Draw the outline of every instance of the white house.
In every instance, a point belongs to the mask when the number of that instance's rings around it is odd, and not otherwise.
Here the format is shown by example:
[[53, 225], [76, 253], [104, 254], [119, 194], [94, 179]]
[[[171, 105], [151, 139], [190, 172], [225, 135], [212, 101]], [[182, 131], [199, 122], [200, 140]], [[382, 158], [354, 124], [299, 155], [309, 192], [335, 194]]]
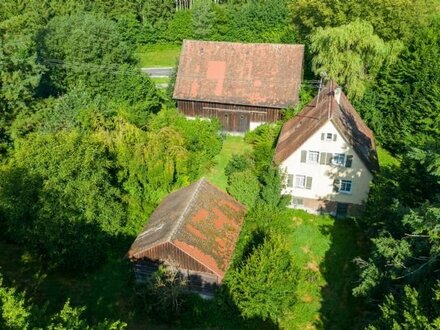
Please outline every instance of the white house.
[[292, 207], [299, 208], [314, 212], [328, 212], [337, 216], [354, 215], [360, 212], [369, 192], [369, 186], [374, 174], [379, 168], [373, 133], [363, 121], [340, 88], [332, 80], [318, 94], [299, 114], [284, 124], [276, 148], [274, 160], [285, 174], [286, 181], [283, 193], [292, 196]]

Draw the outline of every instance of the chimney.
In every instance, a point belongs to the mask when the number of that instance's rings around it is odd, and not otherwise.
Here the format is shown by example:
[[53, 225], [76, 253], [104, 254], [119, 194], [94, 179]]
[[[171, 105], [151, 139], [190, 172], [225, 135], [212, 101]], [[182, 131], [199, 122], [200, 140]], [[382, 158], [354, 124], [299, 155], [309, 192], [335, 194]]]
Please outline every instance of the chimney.
[[341, 87], [337, 86], [339, 87], [335, 88], [334, 93], [334, 98], [335, 100], [338, 104], [339, 106], [340, 102], [341, 93], [342, 93]]

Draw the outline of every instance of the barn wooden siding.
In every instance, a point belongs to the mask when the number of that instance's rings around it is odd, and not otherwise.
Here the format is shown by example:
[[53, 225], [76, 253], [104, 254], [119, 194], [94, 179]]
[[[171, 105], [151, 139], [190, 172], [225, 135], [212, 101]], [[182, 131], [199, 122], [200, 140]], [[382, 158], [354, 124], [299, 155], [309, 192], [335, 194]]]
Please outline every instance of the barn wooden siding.
[[180, 268], [185, 269], [202, 272], [213, 273], [200, 263], [190, 256], [174, 246], [172, 243], [167, 242], [151, 248], [142, 253], [138, 258], [146, 258], [150, 260], [158, 260], [167, 261], [172, 264], [174, 264]]
[[245, 132], [249, 130], [250, 126], [250, 122], [275, 122], [281, 118], [281, 109], [277, 108], [250, 106], [207, 102], [203, 102], [182, 100], [177, 100], [178, 108], [185, 116], [191, 117], [214, 118], [218, 118], [225, 131], [236, 132]]
[[[195, 271], [178, 267], [178, 269], [181, 276], [187, 280], [186, 290], [207, 296], [213, 296], [215, 292], [222, 282], [217, 276], [211, 273]], [[156, 260], [152, 260], [147, 258], [135, 261], [133, 264], [133, 268], [135, 276], [136, 282], [143, 283], [149, 279], [159, 268], [160, 262]]]

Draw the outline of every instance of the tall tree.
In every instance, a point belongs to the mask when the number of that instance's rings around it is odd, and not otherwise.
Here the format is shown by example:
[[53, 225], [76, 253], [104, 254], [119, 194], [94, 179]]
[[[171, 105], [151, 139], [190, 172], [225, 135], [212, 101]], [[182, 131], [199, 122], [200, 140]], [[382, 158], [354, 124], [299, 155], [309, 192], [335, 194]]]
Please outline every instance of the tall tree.
[[215, 14], [213, 10], [213, 5], [211, 0], [195, 0], [192, 6], [192, 18], [194, 33], [194, 37], [197, 39], [205, 40], [210, 37], [212, 33], [213, 23], [215, 18]]
[[401, 47], [401, 43], [386, 43], [376, 35], [374, 34], [373, 27], [369, 23], [361, 21], [356, 21], [345, 25], [333, 28], [318, 28], [311, 37], [311, 50], [314, 54], [312, 61], [312, 67], [316, 75], [324, 73], [331, 79], [335, 80], [347, 89], [349, 97], [355, 99], [361, 98], [367, 88], [371, 83], [385, 63], [391, 63], [397, 55]]
[[28, 15], [18, 15], [5, 20], [0, 23], [0, 126], [0, 150], [2, 142], [9, 139], [9, 128], [12, 122], [19, 113], [27, 110], [34, 98], [43, 72], [45, 67], [37, 63], [37, 59], [35, 33], [29, 25], [31, 20]]
[[374, 85], [368, 90], [363, 99], [356, 104], [357, 108], [375, 132], [379, 140], [388, 148], [396, 152], [404, 152], [409, 146], [421, 145], [430, 140], [436, 140], [440, 134], [440, 64], [438, 60], [440, 56], [440, 20], [435, 20], [431, 26], [415, 30], [412, 38], [400, 55], [396, 63], [381, 70]]
[[94, 15], [86, 13], [82, 13], [71, 16], [58, 16], [51, 20], [41, 35], [42, 46], [39, 52], [40, 60], [50, 68], [46, 76], [47, 88], [52, 88], [51, 92], [57, 94], [63, 93], [82, 84], [97, 91], [107, 88], [112, 81], [115, 72], [119, 72], [124, 64], [134, 64], [133, 47], [124, 42], [116, 23], [99, 15]]

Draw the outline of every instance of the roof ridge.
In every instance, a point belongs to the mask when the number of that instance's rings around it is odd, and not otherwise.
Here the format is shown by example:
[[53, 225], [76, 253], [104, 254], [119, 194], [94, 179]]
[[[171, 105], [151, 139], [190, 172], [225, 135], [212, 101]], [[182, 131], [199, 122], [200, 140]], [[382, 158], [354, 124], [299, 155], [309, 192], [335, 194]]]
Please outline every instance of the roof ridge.
[[169, 242], [181, 226], [184, 220], [186, 215], [194, 203], [195, 200], [198, 195], [201, 186], [204, 181], [204, 177], [198, 181], [195, 189], [192, 195], [185, 208], [178, 219], [176, 224], [175, 226], [166, 239], [165, 242]]

